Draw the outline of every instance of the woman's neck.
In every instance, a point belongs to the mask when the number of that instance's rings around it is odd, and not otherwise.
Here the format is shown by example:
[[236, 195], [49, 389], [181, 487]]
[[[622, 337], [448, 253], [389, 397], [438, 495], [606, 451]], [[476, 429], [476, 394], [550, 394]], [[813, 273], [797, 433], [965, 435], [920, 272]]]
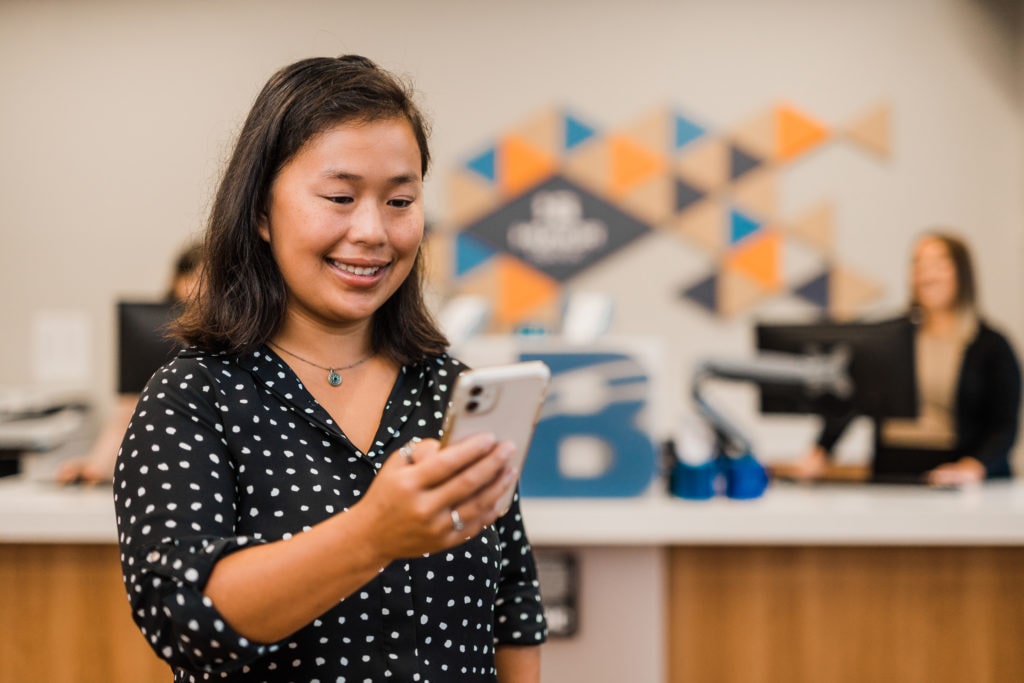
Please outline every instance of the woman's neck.
[[926, 334], [945, 336], [953, 334], [957, 331], [960, 323], [961, 317], [960, 311], [955, 308], [945, 308], [947, 309], [927, 310], [923, 311], [921, 330]]
[[372, 326], [366, 321], [346, 327], [326, 327], [314, 321], [303, 318], [288, 317], [271, 339], [273, 343], [289, 352], [296, 353], [323, 365], [341, 365], [356, 361], [372, 353]]

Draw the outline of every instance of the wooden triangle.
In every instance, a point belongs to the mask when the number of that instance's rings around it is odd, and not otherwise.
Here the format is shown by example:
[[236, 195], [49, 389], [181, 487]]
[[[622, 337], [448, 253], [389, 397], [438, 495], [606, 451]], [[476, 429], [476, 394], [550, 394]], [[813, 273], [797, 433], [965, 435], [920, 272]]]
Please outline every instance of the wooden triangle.
[[695, 186], [709, 192], [717, 191], [729, 180], [729, 148], [727, 143], [719, 138], [709, 137], [701, 140], [696, 140], [683, 148], [683, 153], [676, 164], [676, 168], [681, 178]]
[[763, 167], [749, 172], [736, 181], [732, 190], [732, 195], [735, 202], [745, 213], [759, 217], [762, 221], [775, 219], [778, 208], [778, 191], [776, 174], [773, 169]]
[[716, 254], [723, 250], [726, 239], [725, 211], [718, 202], [711, 200], [703, 200], [693, 205], [678, 215], [672, 223], [677, 232], [698, 245]]
[[850, 320], [860, 314], [865, 306], [880, 297], [883, 289], [876, 283], [848, 268], [838, 266], [831, 272], [830, 285], [830, 313], [836, 320]]
[[457, 229], [468, 225], [497, 208], [501, 198], [495, 187], [474, 173], [458, 170], [450, 176], [448, 187], [448, 204], [451, 227]]
[[816, 205], [790, 225], [788, 230], [789, 234], [814, 247], [828, 255], [834, 254], [834, 246], [835, 204], [826, 201]]
[[551, 110], [533, 117], [515, 128], [513, 132], [522, 140], [535, 148], [555, 157], [560, 155], [564, 147], [565, 142], [564, 119], [560, 112]]
[[674, 208], [674, 183], [672, 178], [665, 173], [651, 178], [633, 189], [618, 201], [619, 206], [627, 210], [642, 221], [653, 227], [663, 223], [671, 218]]
[[611, 183], [611, 156], [609, 146], [603, 138], [596, 138], [583, 143], [573, 150], [563, 163], [562, 172], [565, 176], [579, 185], [601, 196], [606, 194]]
[[674, 117], [668, 109], [658, 109], [624, 127], [623, 132], [638, 143], [653, 151], [666, 152], [673, 149]]
[[749, 152], [753, 155], [762, 159], [775, 159], [777, 150], [777, 128], [774, 114], [769, 110], [757, 116], [748, 120], [732, 131], [730, 136], [736, 145]]
[[719, 274], [717, 291], [719, 311], [722, 315], [730, 317], [750, 309], [765, 297], [765, 290], [755, 281], [748, 277], [743, 272], [724, 270]]
[[853, 141], [883, 159], [889, 159], [891, 151], [890, 142], [891, 118], [891, 107], [887, 104], [880, 104], [846, 128], [846, 136]]

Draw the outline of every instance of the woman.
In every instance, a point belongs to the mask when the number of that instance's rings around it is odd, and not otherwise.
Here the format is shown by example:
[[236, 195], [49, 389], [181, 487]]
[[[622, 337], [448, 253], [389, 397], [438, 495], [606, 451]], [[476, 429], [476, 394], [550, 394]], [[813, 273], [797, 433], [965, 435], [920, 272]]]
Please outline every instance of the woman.
[[216, 196], [208, 229], [204, 280], [178, 325], [188, 348], [150, 380], [122, 445], [114, 481], [125, 580], [136, 621], [154, 649], [175, 668], [175, 680], [318, 681], [539, 681], [539, 644], [547, 637], [533, 559], [516, 502], [500, 517], [495, 504], [517, 478], [507, 464], [512, 445], [482, 434], [441, 449], [437, 440], [453, 379], [464, 367], [444, 354], [446, 342], [426, 311], [421, 294], [422, 182], [429, 163], [426, 126], [404, 85], [362, 56], [301, 60], [270, 78], [249, 113]]
[[[55, 474], [55, 479], [62, 484], [82, 483], [91, 484], [110, 482], [113, 476], [118, 449], [136, 406], [142, 386], [120, 386], [115, 405], [87, 454], [83, 457], [70, 459], [62, 463]], [[177, 256], [165, 297], [166, 302], [173, 304], [182, 304], [189, 298], [196, 288], [201, 271], [202, 257], [202, 244], [196, 243], [186, 247]]]
[[[877, 477], [897, 473], [923, 473], [928, 483], [943, 486], [958, 486], [991, 478], [1011, 476], [1010, 453], [1017, 435], [1021, 385], [1019, 363], [1007, 339], [979, 317], [972, 261], [966, 244], [957, 237], [935, 231], [922, 236], [915, 245], [912, 265], [910, 319], [916, 325], [915, 352], [920, 415], [914, 420], [887, 419], [875, 424], [875, 451], [872, 469]], [[823, 476], [831, 449], [855, 415], [827, 420], [815, 449], [790, 467], [798, 478], [811, 479]]]

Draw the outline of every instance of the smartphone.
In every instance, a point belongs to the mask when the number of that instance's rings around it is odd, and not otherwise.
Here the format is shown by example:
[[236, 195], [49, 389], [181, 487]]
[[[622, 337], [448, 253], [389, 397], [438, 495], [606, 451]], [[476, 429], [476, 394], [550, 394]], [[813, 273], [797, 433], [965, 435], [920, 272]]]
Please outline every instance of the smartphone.
[[[459, 375], [454, 386], [451, 400], [445, 416], [441, 441], [442, 447], [474, 434], [488, 432], [493, 433], [499, 441], [509, 441], [515, 444], [516, 449], [508, 464], [521, 472], [538, 418], [545, 399], [550, 379], [550, 369], [542, 361], [528, 361], [508, 365], [485, 367], [467, 370]], [[507, 510], [511, 505], [516, 487], [512, 487], [499, 504], [500, 509]]]

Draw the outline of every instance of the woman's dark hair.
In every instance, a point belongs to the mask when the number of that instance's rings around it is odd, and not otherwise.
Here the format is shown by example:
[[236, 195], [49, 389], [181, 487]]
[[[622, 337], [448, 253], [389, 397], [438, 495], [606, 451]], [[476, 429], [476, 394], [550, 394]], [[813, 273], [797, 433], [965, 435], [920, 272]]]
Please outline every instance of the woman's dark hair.
[[[943, 230], [931, 230], [921, 235], [915, 244], [919, 244], [923, 239], [935, 239], [944, 245], [954, 267], [956, 282], [956, 290], [955, 305], [960, 309], [972, 311], [977, 311], [977, 291], [972, 257], [966, 242], [961, 238]], [[911, 311], [916, 311], [920, 309], [920, 305], [916, 298], [916, 292], [911, 292]]]
[[[257, 232], [260, 219], [269, 209], [271, 186], [278, 172], [314, 137], [339, 123], [405, 119], [410, 125], [419, 146], [423, 177], [429, 167], [428, 125], [413, 100], [410, 86], [363, 56], [349, 55], [335, 58], [309, 58], [284, 67], [270, 78], [256, 99], [246, 119], [216, 193], [206, 232], [204, 276], [198, 292], [177, 323], [176, 334], [186, 343], [215, 351], [242, 352], [254, 349], [271, 338], [284, 318], [287, 296], [284, 281], [268, 245]], [[423, 273], [422, 252], [417, 253], [409, 276], [373, 316], [372, 343], [375, 350], [405, 365], [446, 350], [447, 341], [430, 315], [423, 298]]]

